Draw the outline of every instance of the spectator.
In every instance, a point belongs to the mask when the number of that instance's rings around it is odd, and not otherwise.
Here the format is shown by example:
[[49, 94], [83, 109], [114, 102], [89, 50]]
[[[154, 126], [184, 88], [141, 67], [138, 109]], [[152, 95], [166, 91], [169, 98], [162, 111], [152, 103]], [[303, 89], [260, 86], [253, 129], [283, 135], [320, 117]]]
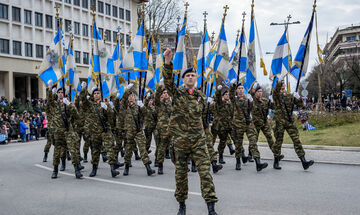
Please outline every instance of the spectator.
[[0, 128], [0, 144], [6, 144], [7, 136], [8, 136], [7, 131], [7, 129], [6, 124], [3, 124]]
[[304, 131], [306, 130], [306, 123], [308, 119], [308, 115], [305, 108], [306, 107], [302, 107], [299, 113], [299, 118], [301, 121], [302, 126]]
[[21, 142], [25, 142], [26, 138], [26, 133], [29, 128], [29, 127], [26, 126], [23, 120], [25, 119], [21, 118], [20, 119], [20, 130]]

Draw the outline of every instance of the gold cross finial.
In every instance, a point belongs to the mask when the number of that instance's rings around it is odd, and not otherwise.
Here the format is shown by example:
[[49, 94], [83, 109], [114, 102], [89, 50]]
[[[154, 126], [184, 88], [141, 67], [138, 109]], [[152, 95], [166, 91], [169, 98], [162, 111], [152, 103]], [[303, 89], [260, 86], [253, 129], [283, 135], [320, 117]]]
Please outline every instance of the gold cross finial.
[[226, 5], [223, 7], [225, 11], [224, 12], [225, 17], [227, 14], [227, 10], [229, 9], [228, 5]]
[[56, 18], [59, 19], [59, 11], [60, 5], [59, 4], [55, 4], [55, 7], [54, 7], [56, 10]]
[[238, 41], [240, 32], [240, 29], [237, 30], [236, 41]]
[[142, 5], [142, 16], [145, 17], [145, 3], [143, 0]]
[[91, 7], [90, 7], [92, 12], [93, 20], [94, 22], [95, 18], [95, 14], [96, 6], [95, 5], [91, 5]]
[[213, 43], [214, 38], [215, 34], [214, 30], [212, 33], [211, 39], [211, 43]]
[[185, 16], [187, 16], [188, 6], [189, 8], [189, 3], [187, 2], [184, 4], [185, 8]]
[[317, 0], [314, 0], [313, 10], [315, 13], [316, 9], [316, 4]]
[[209, 14], [205, 11], [203, 12], [204, 18], [204, 26], [206, 26], [206, 20], [207, 22], [206, 16]]
[[253, 9], [254, 7], [254, 0], [252, 0], [251, 8]]
[[106, 41], [107, 36], [105, 32], [103, 36], [104, 44]]

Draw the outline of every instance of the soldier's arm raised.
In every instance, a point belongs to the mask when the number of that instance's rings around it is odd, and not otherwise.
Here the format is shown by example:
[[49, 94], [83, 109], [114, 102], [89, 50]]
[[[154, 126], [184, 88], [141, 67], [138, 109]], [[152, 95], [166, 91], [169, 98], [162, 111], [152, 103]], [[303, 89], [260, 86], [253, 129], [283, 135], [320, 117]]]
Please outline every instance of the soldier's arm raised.
[[273, 98], [276, 103], [279, 103], [280, 102], [280, 98], [281, 90], [282, 81], [278, 81], [276, 84], [274, 89], [273, 90]]
[[87, 98], [87, 89], [84, 87], [81, 91], [79, 97], [85, 110], [90, 106], [90, 103], [88, 99]]
[[163, 91], [163, 87], [158, 86], [156, 90], [155, 97], [155, 106], [158, 107], [162, 104], [161, 103], [160, 98]]
[[236, 84], [232, 84], [231, 83], [230, 88], [229, 96], [232, 103], [235, 103], [235, 98]]
[[126, 89], [123, 95], [122, 100], [122, 105], [125, 110], [128, 108], [128, 98], [130, 94], [130, 90], [128, 89]]
[[175, 98], [176, 97], [177, 89], [173, 79], [173, 65], [171, 61], [172, 53], [171, 49], [167, 49], [164, 53], [164, 59], [165, 59], [163, 72], [164, 80], [165, 87], [171, 97]]

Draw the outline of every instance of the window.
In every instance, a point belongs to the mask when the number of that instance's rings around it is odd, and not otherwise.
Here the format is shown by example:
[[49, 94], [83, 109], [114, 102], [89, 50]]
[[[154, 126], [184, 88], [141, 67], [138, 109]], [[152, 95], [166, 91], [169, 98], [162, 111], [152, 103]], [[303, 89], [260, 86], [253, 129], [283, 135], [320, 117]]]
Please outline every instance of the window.
[[91, 6], [95, 6], [96, 8], [96, 0], [91, 0]]
[[79, 35], [80, 35], [80, 23], [76, 22], [74, 22], [74, 34]]
[[349, 36], [351, 37], [348, 37], [347, 36], [346, 41], [350, 42], [348, 41], [355, 41], [356, 40], [356, 36]]
[[126, 35], [126, 43], [129, 47], [130, 43], [130, 36], [128, 35]]
[[83, 52], [83, 64], [89, 64], [89, 53]]
[[126, 10], [126, 21], [130, 21], [131, 19], [130, 15], [130, 11], [128, 10]]
[[66, 0], [63, 2], [70, 4], [71, 4], [71, 0]]
[[28, 10], [24, 10], [24, 23], [29, 24], [31, 24], [32, 12]]
[[105, 9], [106, 15], [111, 15], [111, 8], [110, 4], [105, 4]]
[[17, 22], [21, 22], [21, 9], [16, 7], [12, 7], [12, 20]]
[[106, 41], [111, 41], [111, 31], [110, 30], [106, 30], [105, 33], [106, 37]]
[[0, 39], [0, 53], [7, 54], [9, 54], [9, 40], [5, 39]]
[[87, 9], [88, 7], [88, 0], [82, 0], [82, 7]]
[[56, 19], [56, 18], [55, 16], [56, 24], [56, 30], [60, 29], [59, 28], [59, 22], [62, 26], [62, 21], [61, 17], [60, 20]]
[[123, 8], [119, 8], [119, 17], [120, 19], [124, 19], [124, 9]]
[[102, 28], [98, 28], [99, 32], [99, 33], [103, 39], [103, 29]]
[[43, 26], [42, 21], [43, 23], [43, 18], [41, 17], [43, 17], [41, 13], [35, 12], [35, 25], [41, 27]]
[[124, 39], [125, 35], [122, 33], [120, 33], [120, 43], [124, 44]]
[[76, 63], [80, 63], [80, 52], [79, 51], [75, 51], [75, 61]]
[[82, 35], [84, 36], [88, 36], [88, 25], [84, 24], [82, 26]]
[[100, 1], [98, 1], [98, 12], [103, 13], [104, 13], [104, 3]]
[[74, 5], [79, 6], [80, 6], [80, 0], [74, 0]]
[[71, 20], [65, 20], [65, 32], [69, 32], [72, 26], [71, 25]]
[[8, 5], [2, 4], [0, 4], [0, 18], [7, 19], [8, 19]]
[[50, 46], [46, 46], [46, 52], [47, 52]]
[[25, 43], [25, 56], [28, 57], [32, 57], [33, 56], [32, 49], [32, 44], [30, 43]]
[[112, 10], [113, 16], [117, 18], [118, 16], [118, 10], [116, 6], [111, 7], [113, 8], [113, 12]]
[[116, 42], [117, 40], [117, 32], [115, 31], [113, 31], [113, 42]]
[[39, 58], [43, 58], [43, 45], [36, 45], [36, 57]]
[[13, 55], [17, 55], [21, 56], [21, 42], [17, 41], [13, 41]]
[[48, 28], [52, 29], [53, 27], [52, 16], [48, 15], [46, 15], [46, 28]]

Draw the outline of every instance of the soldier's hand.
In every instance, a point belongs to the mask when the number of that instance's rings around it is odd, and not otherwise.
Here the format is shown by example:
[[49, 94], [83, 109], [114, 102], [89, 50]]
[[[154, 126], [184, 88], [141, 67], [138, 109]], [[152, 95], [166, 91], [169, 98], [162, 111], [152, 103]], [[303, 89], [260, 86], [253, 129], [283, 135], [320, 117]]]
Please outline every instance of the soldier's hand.
[[274, 103], [272, 102], [275, 102], [273, 100], [273, 96], [271, 94], [269, 97], [270, 102]]
[[222, 85], [218, 85], [217, 88], [217, 90], [221, 90], [222, 89]]
[[135, 84], [131, 83], [129, 85], [128, 84], [126, 88], [129, 90], [133, 87], [133, 85]]
[[110, 101], [109, 104], [110, 108], [113, 109], [114, 109], [114, 105], [112, 101]]
[[165, 60], [165, 64], [168, 65], [170, 65], [171, 61], [172, 53], [171, 49], [167, 48], [164, 53], [163, 55]]
[[81, 88], [83, 89], [86, 88], [87, 85], [86, 82], [83, 81], [81, 84]]
[[281, 74], [279, 77], [278, 81], [280, 82], [284, 80], [285, 74]]
[[247, 99], [251, 102], [253, 102], [253, 99], [250, 93], [247, 94]]
[[232, 86], [234, 84], [238, 81], [236, 79], [232, 79], [230, 83], [231, 83]]
[[161, 87], [165, 84], [164, 83], [163, 77], [159, 82], [159, 86]]
[[140, 100], [138, 100], [137, 103], [138, 107], [139, 105], [141, 109], [144, 105], [142, 101]]
[[213, 104], [214, 100], [212, 97], [208, 97], [208, 102], [211, 104]]
[[89, 100], [90, 99], [90, 95], [88, 95], [85, 97]]
[[107, 110], [107, 106], [105, 102], [101, 102], [101, 107], [105, 110]]
[[301, 98], [300, 97], [300, 95], [296, 92], [294, 92], [293, 96], [297, 99]]
[[70, 103], [67, 98], [63, 98], [63, 103], [66, 105], [70, 105]]
[[152, 98], [151, 97], [151, 93], [148, 93], [146, 97], [148, 99]]
[[120, 97], [120, 93], [119, 92], [115, 95], [118, 97]]
[[48, 83], [47, 83], [49, 88], [51, 88], [53, 85], [53, 81], [51, 80], [49, 80]]
[[52, 91], [53, 94], [56, 94], [57, 93], [57, 89], [55, 88], [53, 88]]

